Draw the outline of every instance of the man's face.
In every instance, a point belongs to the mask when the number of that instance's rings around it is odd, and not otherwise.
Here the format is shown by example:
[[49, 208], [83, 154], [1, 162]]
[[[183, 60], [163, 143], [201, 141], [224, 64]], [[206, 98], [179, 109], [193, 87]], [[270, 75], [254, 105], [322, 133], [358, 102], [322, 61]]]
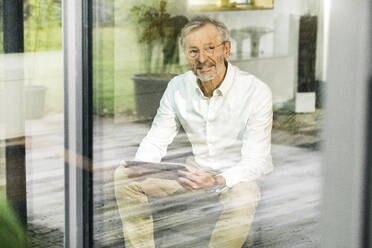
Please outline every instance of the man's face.
[[[222, 43], [217, 29], [213, 24], [208, 24], [195, 30], [188, 34], [185, 38], [185, 51], [187, 60], [190, 68], [198, 78], [202, 81], [207, 81], [212, 80], [218, 77], [224, 78], [222, 74], [226, 73], [225, 72], [225, 68], [224, 59], [227, 59], [230, 55], [230, 43], [228, 42]], [[189, 54], [197, 54], [194, 58]], [[211, 53], [211, 49], [213, 52]]]

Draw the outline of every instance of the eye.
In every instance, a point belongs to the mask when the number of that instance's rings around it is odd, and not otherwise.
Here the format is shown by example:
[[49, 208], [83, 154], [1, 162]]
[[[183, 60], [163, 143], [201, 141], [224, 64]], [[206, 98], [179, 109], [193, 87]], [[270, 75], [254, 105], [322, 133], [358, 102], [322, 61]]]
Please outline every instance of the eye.
[[189, 49], [189, 54], [191, 55], [195, 55], [199, 53], [199, 50], [195, 49], [191, 49], [190, 51]]
[[206, 48], [206, 51], [209, 53], [213, 53], [215, 49], [215, 46], [210, 46]]

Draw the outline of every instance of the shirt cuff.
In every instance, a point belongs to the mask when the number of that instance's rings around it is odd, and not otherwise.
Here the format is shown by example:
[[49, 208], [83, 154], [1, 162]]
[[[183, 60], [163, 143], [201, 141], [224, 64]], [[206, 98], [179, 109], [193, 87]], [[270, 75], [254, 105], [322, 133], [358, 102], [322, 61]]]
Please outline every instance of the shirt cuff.
[[254, 181], [261, 177], [263, 174], [264, 173], [256, 174], [251, 174], [243, 176], [244, 175], [243, 171], [239, 170], [241, 168], [233, 168], [231, 169], [226, 171], [220, 174], [220, 175], [224, 177], [226, 182], [226, 186], [230, 188], [241, 182], [245, 182]]
[[226, 186], [229, 188], [233, 187], [235, 184], [239, 183], [239, 179], [237, 178], [235, 177], [237, 176], [232, 175], [227, 171], [220, 174], [220, 176], [223, 176], [225, 178]]

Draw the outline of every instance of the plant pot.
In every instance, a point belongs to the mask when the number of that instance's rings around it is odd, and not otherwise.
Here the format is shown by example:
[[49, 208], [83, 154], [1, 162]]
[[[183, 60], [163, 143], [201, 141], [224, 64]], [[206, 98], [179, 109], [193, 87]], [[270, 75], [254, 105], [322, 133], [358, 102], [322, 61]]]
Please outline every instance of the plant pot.
[[295, 112], [298, 113], [310, 113], [315, 112], [315, 107], [316, 97], [315, 92], [298, 92], [296, 93], [295, 104]]
[[156, 114], [159, 104], [161, 98], [169, 82], [177, 74], [172, 74], [162, 73], [164, 74], [156, 73], [149, 74], [143, 73], [145, 74], [136, 74], [132, 76], [134, 83], [135, 97], [135, 101], [136, 113], [141, 116], [146, 117], [153, 118]]
[[29, 120], [34, 119], [38, 119], [44, 116], [45, 103], [45, 99], [46, 93], [47, 88], [43, 86], [26, 86], [24, 87], [25, 111], [25, 119]]

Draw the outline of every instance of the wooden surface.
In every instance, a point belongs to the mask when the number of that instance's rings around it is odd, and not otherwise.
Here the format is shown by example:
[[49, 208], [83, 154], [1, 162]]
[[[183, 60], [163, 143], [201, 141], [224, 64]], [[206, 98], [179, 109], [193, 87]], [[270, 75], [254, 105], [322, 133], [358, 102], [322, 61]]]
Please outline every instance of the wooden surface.
[[[318, 141], [314, 136], [294, 135], [281, 131], [273, 130], [273, 142], [279, 141], [287, 145], [276, 144], [272, 145], [272, 152], [275, 171], [266, 177], [263, 185], [262, 198], [259, 204], [251, 235], [254, 247], [319, 247], [319, 235], [317, 227], [319, 219], [321, 192], [321, 152], [313, 149], [314, 143]], [[28, 121], [27, 130], [29, 136], [27, 140], [27, 161], [28, 215], [30, 239], [34, 247], [63, 247], [64, 211], [63, 119], [60, 115], [46, 116], [43, 120]], [[113, 171], [117, 167], [119, 159], [132, 159], [139, 143], [149, 129], [149, 123], [145, 122], [114, 124], [112, 120], [96, 121], [94, 135], [95, 139], [94, 160], [95, 231], [94, 236], [98, 247], [123, 247], [123, 241], [120, 218], [116, 206], [115, 198], [113, 192]], [[174, 161], [181, 161], [185, 156], [190, 155], [190, 147], [185, 134], [181, 132], [169, 148], [168, 156]], [[187, 235], [176, 237], [178, 242], [187, 239]], [[294, 146], [298, 142], [303, 147]], [[171, 245], [172, 239], [165, 242]], [[173, 223], [171, 217], [168, 223]]]

